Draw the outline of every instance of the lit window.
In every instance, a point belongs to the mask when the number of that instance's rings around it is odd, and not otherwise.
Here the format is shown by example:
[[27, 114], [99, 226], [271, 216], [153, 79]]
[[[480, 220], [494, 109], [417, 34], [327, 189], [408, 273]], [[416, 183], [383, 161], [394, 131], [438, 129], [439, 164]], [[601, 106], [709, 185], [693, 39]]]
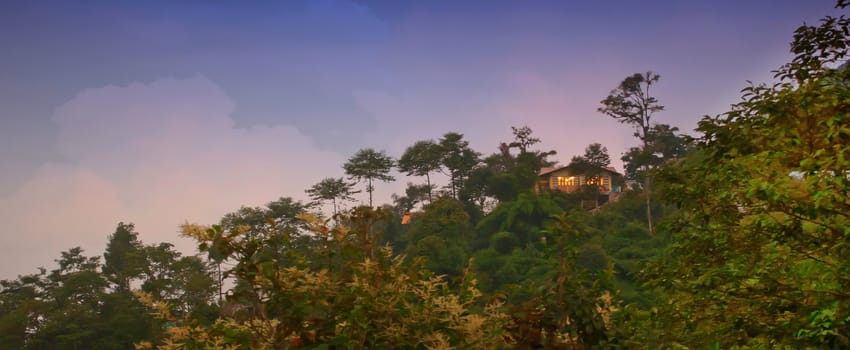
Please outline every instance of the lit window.
[[556, 186], [560, 187], [573, 186], [575, 185], [575, 177], [573, 176], [566, 177], [560, 176], [555, 178]]

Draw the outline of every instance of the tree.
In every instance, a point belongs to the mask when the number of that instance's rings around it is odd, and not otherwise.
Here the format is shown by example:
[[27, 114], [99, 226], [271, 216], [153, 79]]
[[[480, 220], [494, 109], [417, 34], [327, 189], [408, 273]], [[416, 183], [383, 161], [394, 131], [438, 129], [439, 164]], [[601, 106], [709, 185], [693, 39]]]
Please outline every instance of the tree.
[[519, 195], [515, 200], [502, 202], [486, 217], [479, 223], [477, 228], [478, 232], [475, 247], [482, 248], [489, 244], [491, 236], [499, 232], [510, 232], [518, 239], [519, 247], [538, 242], [542, 231], [552, 222], [552, 217], [564, 211], [565, 203], [558, 202], [555, 197], [560, 194], [545, 192], [538, 193], [527, 192]]
[[213, 274], [209, 265], [196, 256], [184, 256], [173, 248], [173, 244], [167, 242], [143, 247], [147, 261], [145, 272], [145, 280], [141, 287], [142, 291], [151, 295], [159, 301], [168, 302], [171, 311], [175, 316], [184, 317], [192, 316], [195, 320], [207, 323], [218, 315], [217, 310], [210, 306], [213, 297], [216, 293], [217, 282], [212, 276]]
[[269, 202], [263, 207], [242, 207], [238, 210], [234, 212], [226, 214], [221, 218], [220, 225], [226, 230], [234, 230], [241, 229], [245, 230], [247, 234], [255, 236], [272, 235], [280, 234], [279, 230], [287, 230], [289, 234], [294, 234], [301, 222], [296, 218], [307, 210], [307, 206], [301, 202], [295, 200], [290, 197], [282, 197], [277, 200]]
[[512, 126], [512, 132], [516, 140], [508, 145], [512, 148], [518, 148], [521, 154], [527, 152], [528, 148], [529, 147], [542, 141], [539, 138], [531, 137], [532, 131], [528, 126], [523, 126], [519, 128]]
[[[649, 149], [649, 136], [653, 114], [663, 110], [664, 106], [659, 104], [657, 99], [650, 94], [650, 87], [660, 80], [660, 75], [648, 71], [643, 74], [637, 73], [624, 79], [617, 88], [611, 91], [607, 97], [601, 101], [602, 105], [598, 111], [613, 118], [621, 123], [632, 125], [636, 130], [635, 136], [643, 142], [643, 149]], [[646, 199], [647, 222], [650, 232], [653, 232], [651, 205], [650, 177], [645, 177], [644, 188]]]
[[0, 280], [0, 348], [7, 349], [26, 349], [28, 343], [32, 342], [33, 336], [43, 323], [43, 317], [49, 307], [49, 303], [46, 299], [50, 282], [45, 278], [46, 270], [42, 267], [38, 274], [20, 276], [15, 280]]
[[57, 349], [65, 349], [86, 348], [96, 343], [105, 334], [98, 334], [103, 328], [99, 326], [102, 302], [108, 283], [99, 272], [101, 266], [99, 257], [86, 257], [78, 246], [61, 253], [61, 258], [56, 261], [60, 267], [47, 275], [48, 283], [45, 294], [46, 304], [38, 326], [33, 335], [28, 341], [28, 348], [37, 349], [46, 346]]
[[509, 149], [517, 149], [518, 151], [512, 162], [509, 163], [508, 172], [514, 176], [517, 182], [519, 192], [527, 191], [532, 189], [537, 181], [538, 174], [542, 168], [554, 165], [554, 162], [549, 161], [547, 158], [556, 154], [555, 150], [545, 151], [529, 150], [530, 146], [540, 143], [540, 139], [531, 136], [532, 131], [527, 125], [519, 128], [511, 127], [515, 140], [507, 145], [508, 154], [504, 156], [505, 150], [504, 144], [500, 146], [500, 150], [503, 154], [503, 159], [510, 155]]
[[144, 262], [141, 252], [142, 243], [138, 239], [138, 233], [134, 231], [134, 227], [133, 223], [125, 224], [121, 221], [116, 228], [115, 232], [109, 236], [109, 240], [104, 255], [104, 261], [103, 272], [107, 279], [116, 286], [117, 291], [128, 293], [130, 290], [130, 279], [137, 277], [141, 274]]
[[[319, 348], [435, 348], [494, 349], [504, 344], [502, 328], [507, 318], [496, 305], [483, 305], [470, 268], [465, 269], [459, 281], [451, 286], [443, 277], [424, 270], [423, 259], [408, 260], [403, 256], [394, 256], [389, 247], [378, 248], [373, 230], [382, 210], [361, 206], [350, 211], [351, 215], [341, 219], [342, 224], [329, 230], [324, 221], [311, 215], [300, 216], [313, 235], [330, 235], [334, 237], [333, 253], [344, 261], [344, 269], [310, 268], [309, 258], [296, 251], [285, 252], [297, 264], [279, 269], [270, 256], [249, 256], [240, 253], [264, 243], [249, 239], [225, 241], [238, 267], [234, 271], [256, 291], [255, 310], [248, 319], [221, 318], [212, 326], [196, 326], [187, 321], [170, 332], [162, 347], [296, 349]], [[182, 227], [183, 233], [197, 240], [201, 249], [205, 249], [225, 237], [232, 237], [234, 233], [222, 231], [221, 227], [207, 227], [186, 224]], [[153, 298], [146, 297], [146, 303], [154, 307]], [[167, 312], [159, 312], [164, 317], [174, 317]], [[139, 348], [153, 348], [152, 343]], [[464, 215], [461, 206], [456, 213]]]
[[[778, 83], [745, 87], [742, 100], [724, 115], [703, 118], [698, 129], [702, 134], [696, 155], [662, 168], [658, 176], [668, 183], [664, 193], [682, 206], [682, 216], [675, 221], [675, 242], [656, 264], [650, 267], [651, 285], [662, 287], [669, 302], [646, 328], [663, 328], [664, 332], [635, 332], [692, 348], [786, 348], [833, 349], [850, 347], [850, 258], [847, 241], [850, 218], [850, 156], [850, 134], [847, 117], [850, 112], [850, 71], [838, 65], [845, 62], [850, 44], [850, 17], [825, 17], [818, 26], [803, 25], [796, 30], [791, 48], [794, 58], [775, 72]], [[840, 1], [838, 7], [845, 8], [849, 2]]]
[[[441, 147], [432, 140], [418, 141], [413, 145], [407, 148], [398, 162], [399, 171], [406, 172], [408, 176], [414, 175], [417, 176], [425, 176], [428, 188], [432, 188], [430, 177], [431, 172], [439, 171], [442, 166], [443, 151]], [[429, 190], [428, 197], [429, 202], [433, 200]]]
[[682, 158], [686, 156], [692, 147], [692, 141], [689, 136], [677, 134], [679, 129], [666, 124], [655, 124], [650, 129], [647, 138], [648, 147], [632, 147], [621, 158], [625, 165], [625, 173], [628, 179], [639, 181], [645, 181], [647, 170], [657, 167], [673, 159]]
[[[206, 253], [209, 259], [218, 265], [219, 289], [225, 277], [242, 268], [238, 265], [222, 272], [221, 266], [230, 257], [234, 256], [258, 259], [262, 257], [274, 260], [278, 267], [289, 266], [294, 262], [287, 258], [289, 250], [297, 249], [303, 223], [298, 217], [306, 212], [306, 205], [289, 197], [282, 197], [277, 200], [267, 203], [265, 207], [242, 207], [237, 211], [224, 215], [218, 225], [214, 226], [217, 235], [209, 245], [200, 247], [200, 251]], [[233, 251], [234, 247], [246, 248], [238, 251]], [[256, 242], [247, 246], [242, 242]], [[220, 300], [223, 292], [219, 290]]]
[[672, 159], [685, 157], [691, 147], [691, 138], [685, 135], [677, 134], [680, 128], [664, 124], [654, 124], [649, 131], [648, 138], [648, 143], [653, 154], [663, 162]]
[[646, 169], [659, 163], [657, 158], [650, 149], [639, 147], [630, 147], [629, 150], [624, 153], [621, 158], [624, 164], [624, 174], [627, 179], [643, 183], [646, 178]]
[[650, 94], [650, 87], [661, 79], [659, 75], [648, 70], [645, 74], [637, 73], [624, 79], [617, 88], [611, 91], [607, 97], [600, 102], [604, 105], [597, 110], [611, 117], [621, 123], [632, 125], [636, 130], [635, 136], [645, 143], [651, 126], [651, 119], [654, 113], [664, 110], [664, 106], [660, 105], [655, 97]]
[[508, 201], [516, 199], [519, 194], [533, 190], [541, 168], [554, 165], [547, 158], [555, 154], [554, 150], [547, 151], [531, 150], [531, 146], [540, 143], [540, 139], [532, 136], [532, 130], [526, 126], [521, 127], [511, 127], [515, 139], [510, 142], [503, 142], [499, 144], [498, 153], [494, 153], [483, 160], [484, 166], [479, 166], [472, 172], [470, 179], [473, 186], [463, 193], [467, 196], [475, 199], [480, 203], [484, 203], [487, 196], [493, 197], [500, 201]]
[[598, 177], [602, 171], [610, 165], [610, 157], [607, 152], [607, 148], [598, 143], [593, 143], [586, 147], [584, 155], [580, 156], [573, 156], [569, 165], [570, 169], [575, 173], [591, 177]]
[[448, 132], [440, 140], [439, 144], [443, 152], [441, 161], [445, 169], [446, 173], [450, 178], [450, 192], [452, 197], [456, 199], [466, 180], [472, 171], [479, 162], [479, 153], [471, 149], [468, 142], [463, 139], [463, 134], [452, 132]]
[[333, 206], [333, 214], [335, 217], [338, 213], [337, 200], [342, 201], [352, 201], [355, 199], [351, 196], [359, 191], [353, 191], [353, 184], [347, 182], [342, 178], [325, 178], [305, 191], [316, 204], [321, 204], [327, 201], [331, 201]]
[[469, 242], [472, 237], [473, 229], [470, 224], [470, 218], [464, 208], [463, 203], [455, 199], [442, 197], [436, 201], [427, 205], [423, 213], [416, 218], [407, 232], [407, 251], [412, 256], [421, 256], [427, 259], [426, 265], [429, 270], [439, 274], [445, 274], [451, 279], [461, 275], [467, 263], [469, 251]]
[[611, 161], [608, 152], [607, 148], [603, 146], [599, 143], [592, 143], [586, 147], [584, 155], [580, 157], [573, 157], [572, 161], [574, 162], [578, 160], [585, 162], [586, 164], [600, 168], [607, 168], [610, 164]]
[[427, 184], [416, 185], [412, 183], [408, 183], [405, 191], [405, 195], [401, 196], [394, 194], [392, 196], [393, 201], [398, 213], [402, 215], [410, 211], [418, 204], [424, 202], [425, 199], [429, 197], [432, 190]]
[[358, 151], [343, 167], [346, 174], [359, 182], [362, 181], [367, 181], [367, 191], [369, 194], [369, 206], [373, 207], [372, 197], [374, 188], [373, 185], [373, 180], [389, 182], [395, 179], [388, 174], [393, 166], [393, 160], [382, 151], [378, 152], [370, 148], [366, 148]]
[[57, 262], [60, 267], [48, 273], [43, 267], [37, 274], [20, 276], [14, 281], [0, 280], [0, 348], [32, 350], [43, 349], [128, 349], [141, 340], [155, 338], [161, 324], [153, 320], [143, 306], [133, 295], [123, 290], [109, 291], [109, 282], [101, 271], [100, 257], [86, 257], [78, 246], [63, 253]]

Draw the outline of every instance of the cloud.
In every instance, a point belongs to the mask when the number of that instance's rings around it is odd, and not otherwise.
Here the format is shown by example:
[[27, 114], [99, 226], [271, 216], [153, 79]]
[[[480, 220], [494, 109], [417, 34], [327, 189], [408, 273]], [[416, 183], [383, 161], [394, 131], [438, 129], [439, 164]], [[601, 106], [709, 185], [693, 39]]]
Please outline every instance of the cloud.
[[0, 219], [4, 224], [4, 233], [0, 238], [0, 278], [12, 277], [14, 274], [34, 272], [36, 266], [46, 266], [59, 256], [60, 251], [77, 245], [92, 248], [103, 245], [110, 226], [114, 227], [122, 211], [116, 188], [102, 177], [88, 170], [65, 164], [47, 164], [38, 169], [33, 179], [11, 197], [0, 199]]
[[142, 240], [149, 243], [170, 241], [186, 252], [194, 251], [190, 241], [177, 237], [177, 226], [185, 221], [211, 223], [242, 205], [262, 205], [281, 196], [304, 198], [304, 189], [326, 176], [341, 176], [344, 159], [337, 154], [316, 150], [311, 140], [289, 126], [236, 128], [230, 115], [235, 105], [215, 83], [203, 77], [186, 79], [160, 79], [148, 84], [135, 83], [128, 86], [111, 86], [85, 90], [55, 110], [53, 118], [59, 129], [58, 148], [66, 161], [43, 164], [29, 182], [12, 195], [0, 198], [0, 220], [5, 224], [0, 255], [0, 279], [31, 272], [38, 266], [48, 265], [64, 250], [80, 244], [91, 255], [100, 254], [118, 221], [134, 222]]

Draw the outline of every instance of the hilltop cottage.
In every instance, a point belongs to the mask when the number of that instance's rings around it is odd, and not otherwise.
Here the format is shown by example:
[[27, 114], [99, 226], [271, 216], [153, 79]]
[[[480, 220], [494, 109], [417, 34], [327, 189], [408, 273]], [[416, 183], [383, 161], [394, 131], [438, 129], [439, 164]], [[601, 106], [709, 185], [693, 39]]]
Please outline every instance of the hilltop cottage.
[[588, 167], [586, 166], [582, 169], [575, 166], [564, 166], [552, 168], [542, 168], [538, 176], [537, 191], [562, 191], [570, 193], [576, 192], [591, 185], [599, 190], [598, 205], [614, 199], [622, 190], [621, 182], [622, 176], [612, 167], [603, 168], [599, 167]]

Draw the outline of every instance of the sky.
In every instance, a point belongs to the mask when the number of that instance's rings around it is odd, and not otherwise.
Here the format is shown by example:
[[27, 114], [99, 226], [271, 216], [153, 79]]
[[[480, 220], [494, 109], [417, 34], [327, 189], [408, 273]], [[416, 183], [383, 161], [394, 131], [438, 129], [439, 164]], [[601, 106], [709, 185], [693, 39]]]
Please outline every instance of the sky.
[[[144, 243], [171, 242], [188, 254], [194, 253], [194, 243], [178, 235], [177, 226], [185, 222], [211, 224], [242, 206], [259, 206], [283, 196], [306, 200], [305, 189], [326, 177], [343, 177], [342, 164], [359, 149], [371, 147], [396, 157], [417, 140], [436, 139], [450, 130], [464, 134], [474, 149], [486, 155], [496, 151], [499, 142], [511, 140], [511, 126], [529, 126], [542, 141], [539, 148], [558, 151], [556, 159], [566, 163], [592, 141], [604, 144], [621, 170], [620, 154], [635, 143], [631, 129], [597, 112], [600, 102], [626, 75], [651, 70], [662, 76], [653, 93], [667, 109], [653, 117], [691, 134], [701, 116], [725, 113], [748, 82], [771, 82], [771, 71], [790, 59], [789, 46], [794, 29], [804, 23], [814, 24], [826, 14], [839, 15], [828, 0], [598, 1], [546, 0], [418, 1], [384, 0], [192, 1], [56, 1], [0, 0], [0, 280], [34, 272], [39, 265], [50, 269], [62, 251], [79, 245], [90, 255], [100, 255], [118, 222], [133, 222]], [[397, 182], [376, 185], [376, 202], [388, 202], [392, 193], [402, 193], [405, 183], [423, 180], [396, 173]]]

